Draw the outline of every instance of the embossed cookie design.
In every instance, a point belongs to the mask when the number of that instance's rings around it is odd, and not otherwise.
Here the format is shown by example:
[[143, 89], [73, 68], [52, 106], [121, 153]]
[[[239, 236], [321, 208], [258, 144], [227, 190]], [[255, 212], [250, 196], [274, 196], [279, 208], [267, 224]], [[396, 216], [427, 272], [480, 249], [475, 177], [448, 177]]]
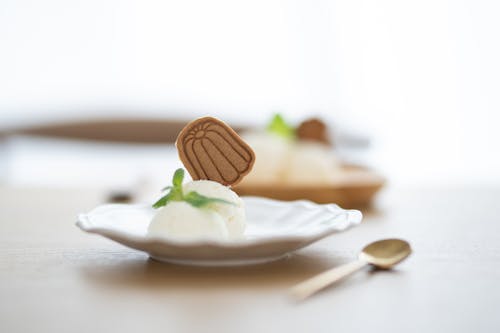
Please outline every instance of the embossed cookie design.
[[195, 120], [186, 125], [178, 135], [176, 143], [180, 159], [194, 180], [200, 180], [202, 179], [215, 181], [228, 186], [237, 184], [244, 176], [250, 172], [255, 160], [255, 155], [253, 151], [236, 133], [236, 132], [223, 122], [217, 119], [210, 117], [204, 117]]

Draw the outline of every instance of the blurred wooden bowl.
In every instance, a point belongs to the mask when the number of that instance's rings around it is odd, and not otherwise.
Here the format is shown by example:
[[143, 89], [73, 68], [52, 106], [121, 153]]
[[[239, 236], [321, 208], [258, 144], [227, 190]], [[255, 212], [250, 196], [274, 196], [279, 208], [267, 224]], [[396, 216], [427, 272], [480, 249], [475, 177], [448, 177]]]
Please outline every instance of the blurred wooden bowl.
[[238, 195], [259, 196], [288, 201], [304, 199], [319, 203], [334, 203], [344, 208], [355, 209], [362, 209], [370, 206], [376, 193], [382, 188], [385, 183], [385, 178], [373, 171], [363, 166], [349, 165], [344, 165], [341, 169], [332, 172], [338, 172], [338, 178], [334, 183], [326, 185], [311, 186], [303, 185], [292, 185], [271, 183], [266, 184], [247, 183], [243, 182], [232, 188]]

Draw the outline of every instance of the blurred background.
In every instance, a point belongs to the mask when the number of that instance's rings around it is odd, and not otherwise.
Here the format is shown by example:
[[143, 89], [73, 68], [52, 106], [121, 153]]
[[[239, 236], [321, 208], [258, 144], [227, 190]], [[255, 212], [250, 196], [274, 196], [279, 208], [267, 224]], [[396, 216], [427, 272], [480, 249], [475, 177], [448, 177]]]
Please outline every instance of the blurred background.
[[176, 150], [164, 143], [119, 143], [60, 139], [34, 136], [30, 128], [100, 121], [109, 125], [116, 121], [181, 121], [204, 115], [213, 115], [237, 126], [263, 126], [275, 112], [280, 112], [295, 123], [311, 115], [323, 118], [332, 126], [338, 147], [344, 158], [374, 167], [387, 177], [393, 186], [470, 186], [500, 185], [499, 129], [500, 111], [500, 83], [499, 2], [485, 0], [381, 1], [276, 1], [209, 1], [45, 0], [0, 0], [0, 184], [12, 186], [100, 186], [129, 187], [137, 183], [166, 179], [177, 166], [171, 163]]

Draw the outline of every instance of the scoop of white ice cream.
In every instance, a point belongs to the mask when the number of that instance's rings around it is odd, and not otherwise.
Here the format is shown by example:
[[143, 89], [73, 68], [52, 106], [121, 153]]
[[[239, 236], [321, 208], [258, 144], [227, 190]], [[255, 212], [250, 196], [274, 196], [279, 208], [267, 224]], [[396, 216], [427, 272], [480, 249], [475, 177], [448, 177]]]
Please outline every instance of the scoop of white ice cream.
[[234, 205], [222, 203], [212, 203], [205, 207], [218, 213], [226, 223], [229, 238], [232, 239], [242, 238], [245, 230], [245, 214], [244, 203], [238, 195], [228, 187], [216, 182], [208, 180], [200, 180], [187, 183], [183, 186], [184, 193], [186, 194], [192, 191], [196, 192], [207, 197], [221, 199], [233, 203]]
[[281, 181], [283, 177], [283, 171], [286, 167], [286, 164], [291, 147], [292, 146], [291, 141], [271, 133], [263, 132], [247, 132], [242, 135], [242, 137], [253, 149], [256, 157], [254, 165], [251, 172], [245, 176], [244, 183], [275, 183]]
[[211, 198], [216, 198], [225, 200], [234, 204], [218, 203], [211, 203], [202, 207], [195, 207], [186, 202], [174, 201], [159, 209], [149, 225], [148, 234], [155, 237], [164, 237], [181, 240], [231, 240], [243, 238], [245, 227], [245, 215], [244, 204], [237, 194], [227, 187], [217, 182], [207, 180], [191, 181], [183, 186], [183, 190], [184, 194], [194, 191], [201, 195]]
[[334, 154], [332, 152], [330, 147], [319, 143], [309, 142], [298, 142], [290, 153], [284, 177], [289, 184], [310, 185], [326, 184], [331, 183], [335, 180], [335, 169], [339, 167], [340, 165]]
[[148, 231], [148, 235], [153, 237], [168, 238], [179, 240], [228, 240], [228, 232], [224, 219], [216, 212], [209, 209], [202, 209], [194, 207], [186, 202], [178, 201], [168, 203], [167, 205], [159, 209], [149, 225]]

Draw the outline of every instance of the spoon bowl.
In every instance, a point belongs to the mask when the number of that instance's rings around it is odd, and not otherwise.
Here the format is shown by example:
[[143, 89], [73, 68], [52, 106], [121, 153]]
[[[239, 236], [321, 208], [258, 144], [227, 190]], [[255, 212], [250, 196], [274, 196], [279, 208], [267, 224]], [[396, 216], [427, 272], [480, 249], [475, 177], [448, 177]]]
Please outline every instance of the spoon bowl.
[[358, 257], [359, 260], [366, 262], [380, 269], [389, 269], [409, 256], [412, 252], [410, 245], [407, 241], [399, 239], [385, 239], [383, 240], [376, 241], [364, 247]]

